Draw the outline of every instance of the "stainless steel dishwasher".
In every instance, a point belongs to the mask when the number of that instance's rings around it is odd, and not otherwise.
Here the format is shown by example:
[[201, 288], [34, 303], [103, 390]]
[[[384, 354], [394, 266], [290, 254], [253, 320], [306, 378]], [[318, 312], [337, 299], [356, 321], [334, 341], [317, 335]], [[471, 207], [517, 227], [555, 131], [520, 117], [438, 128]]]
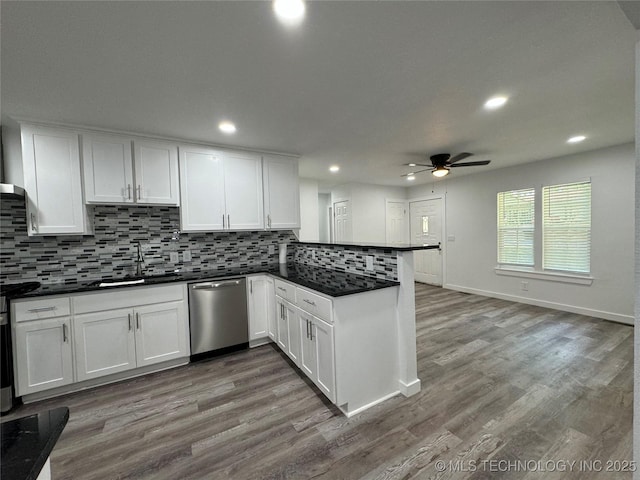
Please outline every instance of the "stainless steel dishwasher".
[[246, 283], [244, 278], [237, 278], [223, 280], [189, 284], [189, 310], [191, 353], [192, 357], [201, 357], [211, 352], [222, 353], [235, 349], [246, 347], [249, 341], [248, 326]]

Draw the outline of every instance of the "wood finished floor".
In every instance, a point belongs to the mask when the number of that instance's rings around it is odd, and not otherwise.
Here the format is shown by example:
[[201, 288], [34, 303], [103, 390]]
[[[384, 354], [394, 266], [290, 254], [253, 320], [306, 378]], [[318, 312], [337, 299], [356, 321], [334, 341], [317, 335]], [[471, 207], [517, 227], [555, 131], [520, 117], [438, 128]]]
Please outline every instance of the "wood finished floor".
[[[70, 420], [51, 458], [54, 479], [406, 479], [413, 478], [490, 479], [631, 478], [631, 473], [581, 471], [576, 463], [573, 473], [518, 471], [499, 461], [541, 462], [518, 465], [554, 467], [557, 461], [586, 461], [605, 470], [607, 460], [632, 460], [633, 328], [583, 316], [450, 291], [424, 285], [416, 285], [418, 371], [423, 391], [409, 399], [399, 396], [347, 420], [310, 385], [272, 345], [18, 408], [10, 418], [61, 405], [70, 407]], [[439, 473], [437, 461], [445, 461], [446, 470]], [[454, 472], [450, 465], [466, 470]]]

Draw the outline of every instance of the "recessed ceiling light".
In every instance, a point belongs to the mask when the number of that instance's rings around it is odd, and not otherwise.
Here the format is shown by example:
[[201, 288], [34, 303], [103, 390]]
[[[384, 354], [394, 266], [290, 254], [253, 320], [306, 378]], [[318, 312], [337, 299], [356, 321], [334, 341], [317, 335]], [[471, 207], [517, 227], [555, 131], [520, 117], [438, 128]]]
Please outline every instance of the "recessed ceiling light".
[[407, 166], [414, 167], [417, 165], [414, 163], [410, 163], [408, 164], [407, 165]]
[[306, 7], [303, 0], [274, 0], [273, 5], [273, 10], [280, 21], [284, 24], [294, 26], [300, 23], [304, 19]]
[[220, 122], [218, 126], [221, 131], [226, 134], [232, 134], [236, 132], [236, 126], [232, 122], [226, 121], [222, 121], [224, 122]]
[[582, 135], [578, 135], [576, 136], [570, 137], [567, 141], [567, 143], [578, 143], [584, 141], [586, 138], [586, 136]]
[[415, 180], [415, 176], [412, 174], [410, 175], [408, 175], [407, 178], [408, 181], [413, 181]]
[[497, 109], [505, 105], [508, 100], [508, 98], [504, 96], [496, 96], [487, 100], [484, 105], [485, 109], [487, 109], [492, 110]]
[[332, 165], [334, 166], [330, 166], [329, 171], [333, 173], [337, 173], [340, 169], [341, 168], [337, 165]]

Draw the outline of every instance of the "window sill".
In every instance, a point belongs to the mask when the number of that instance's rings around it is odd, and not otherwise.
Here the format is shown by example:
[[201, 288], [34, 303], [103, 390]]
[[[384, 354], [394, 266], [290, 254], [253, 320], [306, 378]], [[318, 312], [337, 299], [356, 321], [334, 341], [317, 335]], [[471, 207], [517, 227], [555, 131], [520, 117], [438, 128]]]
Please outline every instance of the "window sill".
[[494, 269], [496, 274], [499, 275], [528, 278], [564, 283], [583, 285], [592, 285], [594, 278], [590, 275], [584, 275], [565, 273], [557, 273], [537, 271], [532, 269], [522, 269], [511, 267], [501, 267], [499, 266]]

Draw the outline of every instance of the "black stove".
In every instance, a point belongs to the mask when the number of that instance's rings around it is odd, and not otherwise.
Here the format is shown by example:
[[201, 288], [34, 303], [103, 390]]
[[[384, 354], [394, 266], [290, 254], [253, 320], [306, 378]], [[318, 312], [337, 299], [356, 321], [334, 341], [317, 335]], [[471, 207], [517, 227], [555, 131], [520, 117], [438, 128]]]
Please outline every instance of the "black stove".
[[0, 285], [0, 414], [8, 413], [13, 408], [13, 367], [11, 341], [11, 330], [9, 318], [9, 305], [8, 301], [12, 296], [19, 295], [33, 291], [40, 287], [40, 282], [35, 281]]

